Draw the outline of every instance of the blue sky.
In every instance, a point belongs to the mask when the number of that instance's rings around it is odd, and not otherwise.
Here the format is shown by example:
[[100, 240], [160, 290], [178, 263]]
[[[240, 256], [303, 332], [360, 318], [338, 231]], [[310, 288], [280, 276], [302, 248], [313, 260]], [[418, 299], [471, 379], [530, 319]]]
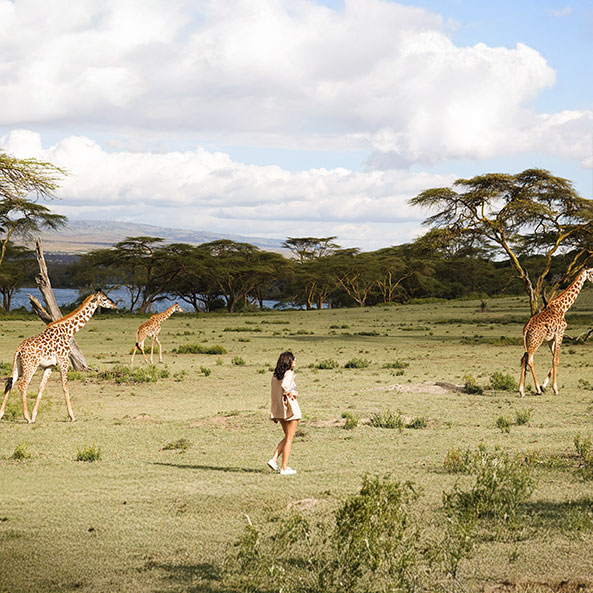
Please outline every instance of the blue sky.
[[221, 3], [208, 0], [78, 0], [75, 5], [67, 0], [0, 0], [0, 148], [17, 155], [47, 159], [70, 171], [52, 208], [74, 219], [120, 220], [231, 234], [272, 237], [336, 235], [341, 245], [373, 249], [410, 240], [422, 233], [421, 221], [427, 213], [410, 208], [407, 200], [426, 188], [449, 185], [455, 179], [487, 172], [516, 172], [536, 166], [571, 180], [584, 198], [593, 194], [593, 2], [420, 0], [399, 3], [388, 0], [230, 0]]

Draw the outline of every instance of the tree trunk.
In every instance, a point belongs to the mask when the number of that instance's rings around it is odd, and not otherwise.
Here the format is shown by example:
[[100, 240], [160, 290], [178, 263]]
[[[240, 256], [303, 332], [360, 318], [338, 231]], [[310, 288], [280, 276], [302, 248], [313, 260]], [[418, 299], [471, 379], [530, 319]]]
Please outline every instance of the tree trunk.
[[[48, 311], [45, 310], [39, 301], [30, 295], [29, 296], [33, 309], [38, 316], [47, 324], [63, 317], [54, 297], [43, 252], [41, 240], [38, 236], [35, 243], [35, 252], [39, 267], [40, 272], [36, 277], [36, 283], [45, 301]], [[74, 370], [80, 371], [89, 369], [88, 365], [83, 355], [74, 338], [72, 338], [71, 343], [72, 351], [70, 355], [70, 361]]]

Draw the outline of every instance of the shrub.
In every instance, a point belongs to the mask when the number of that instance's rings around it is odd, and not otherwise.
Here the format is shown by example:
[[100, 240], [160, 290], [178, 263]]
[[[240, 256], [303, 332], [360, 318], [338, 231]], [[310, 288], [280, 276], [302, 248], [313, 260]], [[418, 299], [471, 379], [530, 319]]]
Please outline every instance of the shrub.
[[184, 380], [187, 375], [187, 371], [186, 370], [182, 370], [175, 373], [174, 372], [173, 378], [176, 382], [180, 382]]
[[340, 365], [333, 359], [325, 359], [327, 360], [322, 360], [321, 362], [314, 364], [311, 365], [311, 368], [313, 368], [321, 370], [330, 370], [338, 367]]
[[212, 371], [211, 370], [210, 368], [202, 366], [200, 366], [200, 372], [204, 374], [206, 377], [210, 375]]
[[12, 365], [8, 363], [2, 362], [0, 362], [0, 375], [4, 376], [7, 375], [11, 374], [12, 370]]
[[464, 383], [463, 392], [470, 394], [483, 394], [483, 388], [477, 384], [476, 380], [470, 375], [465, 375], [463, 379]]
[[235, 356], [231, 361], [231, 363], [236, 366], [243, 366], [246, 364], [245, 360], [241, 357]]
[[373, 413], [369, 419], [369, 424], [374, 427], [392, 429], [399, 429], [401, 432], [405, 426], [404, 420], [399, 412], [395, 413], [390, 410], [381, 413], [379, 412]]
[[443, 464], [447, 473], [470, 473], [474, 460], [474, 456], [470, 448], [463, 451], [460, 449], [450, 449], [446, 455]]
[[407, 428], [418, 429], [426, 428], [427, 426], [427, 420], [423, 417], [417, 417], [413, 419], [406, 425]]
[[535, 487], [535, 480], [533, 476], [533, 465], [525, 462], [519, 454], [513, 456], [497, 447], [490, 453], [483, 446], [470, 464], [471, 472], [476, 477], [475, 482], [469, 490], [463, 491], [457, 483], [451, 492], [443, 494], [443, 504], [448, 514], [459, 517], [466, 516], [473, 516], [477, 518], [491, 518], [500, 522], [507, 523], [512, 521], [516, 518], [520, 504], [527, 500]]
[[262, 329], [258, 327], [250, 327], [241, 326], [237, 327], [228, 327], [224, 328], [223, 332], [262, 332]]
[[395, 360], [395, 361], [383, 364], [382, 368], [387, 369], [404, 369], [408, 367], [409, 367], [409, 363], [398, 360]]
[[515, 410], [516, 424], [519, 425], [524, 425], [529, 423], [532, 413], [532, 409], [524, 409], [520, 410]]
[[23, 443], [17, 445], [10, 459], [16, 460], [20, 460], [27, 459], [32, 457], [31, 453], [27, 449], [27, 445]]
[[354, 358], [350, 360], [345, 364], [345, 368], [366, 368], [370, 365], [370, 361], [363, 359], [358, 358]]
[[343, 412], [342, 417], [345, 421], [343, 428], [347, 430], [351, 430], [357, 427], [359, 422], [359, 416], [354, 414], [350, 412]]
[[77, 451], [76, 461], [92, 462], [97, 461], [101, 459], [101, 448], [94, 445], [87, 445]]
[[170, 377], [170, 371], [166, 368], [160, 369], [155, 365], [132, 368], [122, 365], [116, 365], [110, 369], [96, 372], [95, 377], [100, 380], [111, 380], [118, 384], [125, 383], [135, 383], [156, 382], [160, 379]]
[[574, 439], [574, 444], [579, 460], [579, 472], [584, 480], [593, 480], [593, 445], [591, 436], [582, 439], [580, 434], [577, 434]]
[[181, 438], [176, 441], [171, 442], [163, 446], [161, 450], [185, 450], [189, 449], [192, 445], [191, 441], [186, 438]]
[[182, 354], [198, 354], [217, 355], [226, 354], [227, 350], [223, 346], [219, 345], [208, 346], [204, 346], [200, 344], [189, 344], [185, 345], [182, 345], [172, 351]]
[[504, 416], [499, 416], [496, 421], [496, 426], [504, 433], [509, 433], [512, 422], [508, 417]]
[[491, 375], [489, 379], [490, 385], [490, 389], [497, 391], [517, 391], [519, 386], [516, 380], [511, 375], [507, 374], [503, 374], [499, 372], [496, 372]]

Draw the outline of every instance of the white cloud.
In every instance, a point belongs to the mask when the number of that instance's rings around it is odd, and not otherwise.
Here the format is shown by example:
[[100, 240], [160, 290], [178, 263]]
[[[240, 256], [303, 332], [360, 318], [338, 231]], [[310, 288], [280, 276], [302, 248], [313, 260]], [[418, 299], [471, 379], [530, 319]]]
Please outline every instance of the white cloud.
[[[201, 0], [76, 0], [20, 0], [16, 3], [0, 1], [0, 127], [18, 127], [71, 125], [106, 130], [153, 131], [158, 137], [172, 133], [214, 138], [220, 142], [289, 148], [370, 149], [369, 168], [406, 166], [413, 162], [432, 163], [451, 158], [483, 159], [506, 153], [514, 146], [549, 149], [552, 145], [543, 137], [540, 118], [529, 107], [529, 101], [555, 81], [555, 72], [538, 52], [520, 43], [514, 48], [453, 45], [442, 18], [425, 10], [384, 0], [347, 0], [343, 9], [333, 10], [310, 0]], [[588, 117], [575, 118], [568, 136], [561, 135], [566, 126], [549, 128], [564, 154], [574, 154], [572, 140]]]
[[32, 153], [67, 170], [69, 174], [62, 182], [58, 201], [51, 204], [52, 209], [75, 219], [114, 219], [182, 228], [192, 228], [219, 232], [282, 238], [289, 236], [337, 235], [344, 245], [369, 249], [409, 240], [423, 214], [407, 205], [408, 199], [428, 187], [450, 185], [454, 177], [395, 171], [352, 172], [345, 169], [317, 169], [292, 173], [276, 166], [254, 166], [233, 162], [227, 154], [199, 149], [190, 152], [161, 154], [122, 152], [108, 153], [92, 140], [84, 137], [68, 137], [48, 149], [43, 149], [39, 135], [25, 130], [18, 130], [0, 138], [0, 148], [18, 156]]
[[572, 14], [574, 10], [572, 6], [568, 5], [567, 5], [560, 9], [550, 9], [546, 10], [546, 12], [555, 18], [560, 18], [568, 16]]

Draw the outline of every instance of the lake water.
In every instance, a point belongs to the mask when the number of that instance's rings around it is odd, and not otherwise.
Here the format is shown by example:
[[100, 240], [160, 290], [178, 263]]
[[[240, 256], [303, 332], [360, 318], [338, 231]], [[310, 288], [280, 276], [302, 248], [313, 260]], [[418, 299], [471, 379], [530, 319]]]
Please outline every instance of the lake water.
[[[11, 309], [17, 309], [21, 307], [31, 310], [31, 306], [28, 296], [30, 294], [37, 298], [43, 305], [44, 303], [41, 293], [37, 288], [22, 288], [17, 291], [13, 297], [11, 305]], [[78, 291], [73, 289], [64, 289], [54, 288], [53, 291], [58, 306], [69, 305], [77, 301], [79, 297]], [[176, 302], [180, 304], [184, 311], [193, 312], [193, 307], [177, 298], [173, 297], [166, 297], [165, 299], [154, 304], [152, 309], [152, 313], [162, 312]], [[130, 301], [127, 290], [123, 288], [111, 290], [108, 296], [117, 303], [118, 308], [129, 309]], [[277, 301], [265, 300], [264, 307], [273, 308], [277, 303]]]

